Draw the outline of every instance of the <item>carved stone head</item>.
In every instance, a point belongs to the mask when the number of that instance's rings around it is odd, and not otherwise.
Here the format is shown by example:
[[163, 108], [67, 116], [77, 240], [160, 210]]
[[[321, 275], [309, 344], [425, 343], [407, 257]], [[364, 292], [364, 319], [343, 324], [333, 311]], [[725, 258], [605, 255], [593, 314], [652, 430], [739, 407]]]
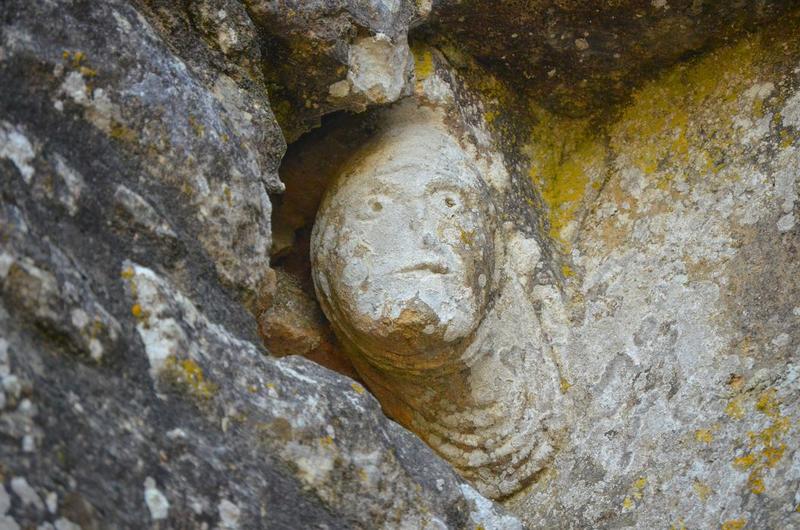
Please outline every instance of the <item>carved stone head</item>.
[[330, 186], [318, 213], [312, 237], [311, 254], [316, 289], [323, 308], [340, 337], [376, 368], [400, 373], [446, 369], [457, 364], [464, 344], [478, 328], [491, 297], [494, 271], [494, 208], [487, 185], [455, 139], [440, 129], [413, 120], [397, 124], [360, 150], [340, 177]]
[[[487, 183], [493, 172], [473, 143], [459, 142], [459, 124], [414, 101], [387, 109], [381, 133], [357, 151], [329, 187], [318, 212], [311, 240], [311, 259], [318, 300], [358, 372], [390, 416], [422, 437], [485, 495], [495, 498], [505, 497], [528, 485], [554, 454], [563, 425], [559, 370], [542, 329], [559, 316], [558, 292], [531, 283], [541, 255], [537, 241], [527, 237], [510, 221], [498, 228], [494, 197], [505, 197], [497, 179]], [[540, 325], [535, 300], [544, 319]]]

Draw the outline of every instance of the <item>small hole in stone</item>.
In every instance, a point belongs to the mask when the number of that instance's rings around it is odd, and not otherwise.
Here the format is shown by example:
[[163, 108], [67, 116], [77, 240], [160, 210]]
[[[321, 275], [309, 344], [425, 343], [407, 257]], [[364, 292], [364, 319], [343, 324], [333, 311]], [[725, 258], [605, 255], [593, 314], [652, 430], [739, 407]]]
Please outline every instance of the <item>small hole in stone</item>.
[[446, 197], [444, 203], [450, 208], [454, 207], [456, 203], [455, 202], [452, 198], [448, 197]]
[[383, 208], [382, 204], [379, 202], [376, 201], [372, 203], [372, 209], [374, 212], [378, 212], [382, 210]]

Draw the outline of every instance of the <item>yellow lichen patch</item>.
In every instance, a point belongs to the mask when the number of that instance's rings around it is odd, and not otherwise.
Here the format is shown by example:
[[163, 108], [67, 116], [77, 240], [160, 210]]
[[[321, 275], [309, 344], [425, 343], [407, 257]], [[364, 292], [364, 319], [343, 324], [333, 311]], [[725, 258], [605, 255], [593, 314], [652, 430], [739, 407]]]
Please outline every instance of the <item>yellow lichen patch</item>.
[[360, 395], [364, 393], [365, 391], [364, 387], [358, 383], [356, 382], [351, 383], [351, 387], [354, 391]]
[[460, 232], [460, 239], [465, 245], [472, 246], [474, 241], [474, 231], [466, 231], [462, 229]]
[[[734, 141], [737, 130], [732, 123], [739, 110], [738, 99], [756, 76], [756, 64], [763, 51], [757, 38], [743, 40], [739, 45], [719, 50], [693, 63], [672, 69], [633, 93], [632, 103], [624, 110], [621, 119], [611, 130], [611, 143], [613, 150], [646, 175], [661, 173], [661, 177], [654, 180], [655, 184], [666, 188], [673, 176], [667, 171], [671, 168], [709, 167], [709, 160], [717, 160], [716, 153], [728, 153], [739, 143]], [[709, 123], [713, 125], [714, 135], [706, 131]], [[710, 119], [693, 119], [705, 115]]]
[[560, 380], [560, 389], [562, 393], [566, 393], [573, 385], [565, 378], [561, 377]]
[[633, 508], [634, 504], [633, 500], [629, 497], [625, 497], [622, 504], [623, 510], [629, 510]]
[[623, 510], [631, 510], [636, 504], [635, 500], [640, 500], [643, 498], [644, 492], [648, 482], [646, 477], [640, 477], [632, 483], [629, 489], [629, 495], [625, 497], [622, 504]]
[[782, 458], [786, 448], [785, 444], [781, 444], [777, 447], [766, 447], [762, 452], [763, 460], [766, 466], [771, 468], [775, 466], [778, 462]]
[[334, 440], [332, 436], [329, 435], [324, 437], [320, 439], [321, 445], [328, 447], [333, 446], [334, 442]]
[[712, 431], [708, 429], [700, 429], [695, 431], [695, 437], [696, 441], [703, 443], [709, 444], [713, 441], [714, 437]]
[[206, 400], [212, 398], [215, 394], [217, 390], [217, 386], [213, 383], [207, 381], [201, 367], [193, 359], [178, 359], [174, 356], [169, 356], [166, 361], [162, 373], [167, 379], [178, 386], [183, 388], [192, 396], [199, 399]]
[[606, 148], [602, 140], [593, 134], [592, 123], [588, 120], [582, 120], [558, 118], [540, 109], [532, 109], [538, 122], [532, 132], [527, 149], [527, 153], [531, 160], [530, 176], [547, 207], [551, 237], [562, 244], [565, 250], [569, 249], [571, 236], [569, 229], [572, 222], [577, 221], [576, 216], [583, 205], [584, 199], [589, 191], [597, 191], [605, 173]]
[[677, 522], [674, 524], [670, 525], [670, 530], [686, 530], [685, 522], [682, 518], [678, 518]]
[[641, 477], [633, 483], [631, 488], [632, 494], [636, 499], [641, 499], [643, 496], [643, 492], [647, 484], [647, 477]]
[[142, 316], [143, 312], [140, 304], [136, 303], [138, 304], [134, 304], [131, 308], [131, 313], [134, 317], [139, 318]]
[[76, 51], [75, 53], [74, 51], [72, 62], [73, 62], [73, 66], [78, 67], [81, 63], [86, 57], [84, 53], [80, 51]]
[[121, 272], [121, 277], [125, 280], [129, 280], [133, 278], [135, 273], [133, 269], [129, 267], [128, 267]]
[[740, 469], [745, 470], [751, 468], [756, 462], [756, 457], [752, 454], [748, 454], [741, 457], [734, 458], [734, 466]]
[[190, 115], [188, 120], [190, 125], [198, 137], [203, 137], [205, 133], [205, 126], [195, 117]]
[[120, 141], [131, 143], [137, 142], [137, 136], [134, 131], [123, 124], [114, 120], [112, 120], [111, 126], [109, 131], [109, 135], [113, 138]]
[[65, 60], [71, 60], [71, 66], [76, 69], [81, 67], [82, 63], [86, 58], [86, 56], [83, 52], [79, 51], [71, 52], [68, 50], [64, 50], [62, 53], [62, 58]]
[[759, 431], [748, 431], [749, 451], [744, 455], [734, 459], [733, 465], [742, 471], [749, 470], [747, 485], [751, 492], [755, 494], [761, 494], [767, 491], [763, 476], [765, 470], [775, 467], [781, 461], [787, 446], [781, 441], [783, 436], [790, 428], [790, 422], [788, 417], [782, 415], [780, 411], [780, 403], [776, 397], [776, 390], [768, 389], [760, 395], [755, 404], [755, 410], [767, 416], [771, 421], [769, 426]]
[[756, 470], [749, 475], [748, 480], [748, 486], [751, 492], [755, 494], [760, 494], [764, 493], [765, 489], [765, 485], [763, 479], [760, 475], [760, 471]]
[[695, 481], [693, 484], [693, 488], [695, 492], [698, 497], [702, 502], [706, 502], [708, 498], [714, 491], [706, 484], [700, 481]]
[[775, 397], [776, 392], [775, 389], [768, 389], [760, 395], [755, 406], [757, 410], [772, 417], [779, 415], [779, 403]]
[[432, 74], [434, 70], [433, 56], [429, 48], [421, 45], [415, 45], [411, 47], [415, 65], [415, 74], [418, 81], [424, 80]]
[[742, 396], [737, 396], [731, 399], [725, 409], [726, 414], [733, 419], [737, 420], [741, 420], [744, 416], [744, 410], [742, 406]]
[[86, 66], [81, 66], [78, 70], [82, 76], [89, 78], [96, 77], [97, 75], [97, 71], [93, 69]]
[[721, 526], [721, 530], [740, 530], [744, 528], [746, 524], [746, 519], [731, 519], [723, 522]]

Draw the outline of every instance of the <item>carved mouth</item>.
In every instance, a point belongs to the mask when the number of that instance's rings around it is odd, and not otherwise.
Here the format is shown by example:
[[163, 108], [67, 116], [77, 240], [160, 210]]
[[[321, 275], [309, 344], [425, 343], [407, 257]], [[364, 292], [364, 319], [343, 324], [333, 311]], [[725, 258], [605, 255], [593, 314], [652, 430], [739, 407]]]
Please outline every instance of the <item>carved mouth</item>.
[[407, 273], [424, 271], [435, 274], [445, 274], [449, 273], [449, 269], [447, 265], [441, 262], [435, 261], [428, 261], [407, 266], [397, 270], [398, 273]]

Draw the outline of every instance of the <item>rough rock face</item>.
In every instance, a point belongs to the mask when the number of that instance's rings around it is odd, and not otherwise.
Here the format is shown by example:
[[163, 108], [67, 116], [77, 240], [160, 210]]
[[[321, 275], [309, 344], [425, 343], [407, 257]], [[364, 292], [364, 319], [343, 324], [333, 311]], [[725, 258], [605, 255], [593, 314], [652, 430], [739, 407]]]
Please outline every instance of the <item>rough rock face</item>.
[[[246, 0], [6, 0], [0, 4], [0, 528], [520, 528], [523, 523], [535, 528], [791, 528], [800, 526], [799, 343], [800, 15], [791, 1], [710, 2], [661, 0], [504, 2], [369, 0], [269, 1]], [[320, 198], [333, 181], [324, 212], [336, 230], [370, 238], [386, 273], [398, 251], [423, 275], [460, 270], [458, 278], [415, 277], [415, 283], [477, 300], [471, 312], [428, 297], [427, 309], [405, 295], [410, 282], [384, 286], [381, 296], [409, 319], [384, 321], [358, 306], [358, 259], [343, 279], [356, 303], [333, 325], [360, 331], [347, 346], [365, 385], [288, 353], [304, 353], [334, 367], [338, 349], [309, 286], [308, 237]], [[466, 199], [480, 204], [458, 219], [468, 230], [437, 233], [456, 197], [444, 196], [435, 219], [416, 185], [456, 167], [486, 186]], [[369, 202], [376, 181], [398, 185], [386, 198], [406, 208], [396, 223], [417, 214], [437, 240], [391, 239], [405, 230], [353, 228], [348, 216], [391, 212]], [[387, 341], [404, 346], [410, 358], [458, 357], [453, 371], [420, 370], [420, 362], [386, 362]], [[454, 252], [444, 264], [419, 258], [420, 249], [447, 243]], [[435, 119], [404, 137], [408, 109]], [[346, 245], [327, 249], [328, 261], [366, 255]], [[444, 459], [382, 413], [381, 407], [426, 440]], [[396, 168], [408, 144], [424, 155]], [[320, 288], [323, 307], [347, 296]], [[451, 155], [443, 161], [428, 149], [446, 144]], [[471, 247], [493, 260], [460, 255]], [[476, 491], [498, 498], [513, 516]]]
[[[659, 527], [790, 528], [800, 524], [798, 425], [800, 410], [797, 364], [800, 354], [798, 183], [800, 179], [800, 130], [797, 118], [800, 95], [800, 49], [795, 38], [799, 19], [795, 16], [737, 43], [668, 71], [635, 92], [632, 101], [602, 126], [561, 119], [542, 123], [532, 138], [533, 176], [550, 205], [552, 235], [571, 259], [564, 288], [571, 304], [571, 344], [563, 366], [577, 410], [570, 439], [543, 480], [508, 505], [533, 525], [554, 526], [565, 520], [587, 527]], [[575, 140], [548, 161], [544, 138], [564, 136], [569, 130]]]
[[603, 2], [580, 0], [509, 0], [501, 2], [486, 2], [455, 0], [434, 0], [431, 17], [434, 28], [430, 33], [447, 46], [472, 57], [536, 101], [558, 112], [573, 116], [585, 115], [620, 101], [643, 79], [651, 77], [654, 72], [692, 54], [726, 43], [765, 22], [778, 18], [795, 4], [786, 0], [745, 0], [733, 2], [706, 2], [695, 0], [618, 0]]
[[[4, 135], [20, 139], [8, 144], [26, 152], [17, 156], [24, 183], [38, 197], [50, 199], [64, 211], [64, 218], [87, 218], [78, 214], [79, 205], [106, 196], [100, 204], [115, 209], [121, 238], [132, 238], [135, 232], [159, 254], [173, 252], [170, 260], [176, 269], [188, 268], [187, 248], [176, 239], [175, 231], [189, 231], [201, 241], [203, 251], [211, 257], [221, 280], [245, 297], [254, 297], [264, 281], [270, 237], [268, 192], [282, 189], [276, 171], [283, 144], [268, 105], [255, 99], [223, 73], [211, 78], [192, 74], [181, 60], [172, 54], [141, 16], [124, 3], [97, 6], [77, 5], [70, 9], [39, 3], [5, 3], [4, 52]], [[89, 162], [106, 167], [103, 180], [94, 185], [87, 175]], [[86, 137], [85, 150], [96, 150], [81, 161], [71, 144], [76, 137]], [[158, 211], [187, 211], [177, 219], [162, 219]], [[60, 32], [49, 31], [49, 18], [62, 21]], [[164, 203], [152, 204], [159, 188], [175, 192], [162, 194]], [[41, 160], [49, 167], [34, 171], [34, 160]], [[103, 32], [91, 31], [101, 23], [107, 26]]]
[[303, 132], [318, 125], [320, 117], [334, 110], [363, 110], [369, 105], [392, 102], [409, 93], [413, 62], [407, 39], [409, 29], [425, 18], [430, 11], [431, 1], [391, 0], [284, 0], [276, 2], [265, 0], [244, 0], [254, 21], [268, 36], [266, 43], [267, 59], [272, 67], [268, 75], [273, 82], [272, 97], [277, 116], [289, 141], [293, 141]]
[[[269, 268], [271, 193], [282, 189], [275, 172], [285, 146], [258, 75], [245, 72], [253, 48], [209, 43], [198, 29], [164, 39], [161, 32], [182, 21], [182, 10], [113, 0], [106, 2], [3, 2], [0, 13], [0, 363], [0, 528], [297, 528], [316, 525], [329, 528], [372, 528], [519, 527], [519, 522], [479, 495], [418, 439], [383, 416], [376, 401], [358, 383], [299, 358], [274, 359], [258, 344], [254, 318], [246, 311], [269, 299], [274, 276]], [[204, 33], [226, 3], [215, 12], [202, 2], [193, 13]]]

